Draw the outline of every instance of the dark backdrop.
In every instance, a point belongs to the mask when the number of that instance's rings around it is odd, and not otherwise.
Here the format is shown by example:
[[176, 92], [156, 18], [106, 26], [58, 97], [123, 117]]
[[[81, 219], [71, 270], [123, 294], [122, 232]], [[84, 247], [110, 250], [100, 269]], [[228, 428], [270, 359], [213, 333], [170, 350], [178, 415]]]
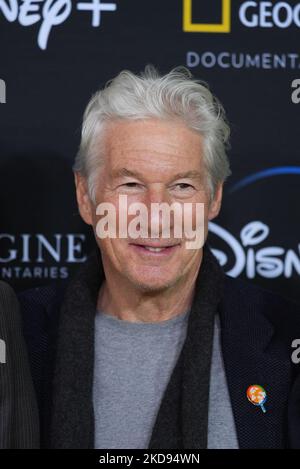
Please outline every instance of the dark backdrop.
[[[0, 77], [6, 84], [5, 103], [0, 103], [0, 277], [19, 290], [69, 277], [93, 247], [94, 242], [89, 228], [82, 223], [77, 212], [71, 167], [79, 143], [82, 114], [91, 95], [109, 79], [125, 68], [138, 72], [151, 62], [163, 73], [178, 65], [188, 65], [194, 76], [205, 80], [224, 105], [232, 128], [230, 159], [233, 174], [226, 184], [222, 214], [211, 225], [210, 242], [227, 273], [244, 278], [300, 301], [300, 224], [299, 209], [300, 187], [300, 157], [299, 153], [300, 105], [292, 101], [292, 81], [300, 77], [300, 6], [298, 1], [286, 1], [283, 7], [272, 15], [269, 6], [265, 17], [257, 15], [266, 2], [255, 2], [246, 12], [246, 25], [239, 15], [245, 1], [197, 0], [120, 0], [100, 2], [51, 0], [27, 2], [27, 6], [37, 10], [26, 13], [26, 2], [2, 0], [0, 4]], [[230, 24], [225, 21], [224, 32], [189, 31], [203, 23], [221, 23], [229, 5]], [[77, 9], [97, 3], [115, 5], [115, 11], [102, 11], [99, 22], [94, 12]], [[190, 6], [192, 26], [183, 25], [184, 11], [188, 14]], [[51, 27], [56, 14], [58, 24]]]

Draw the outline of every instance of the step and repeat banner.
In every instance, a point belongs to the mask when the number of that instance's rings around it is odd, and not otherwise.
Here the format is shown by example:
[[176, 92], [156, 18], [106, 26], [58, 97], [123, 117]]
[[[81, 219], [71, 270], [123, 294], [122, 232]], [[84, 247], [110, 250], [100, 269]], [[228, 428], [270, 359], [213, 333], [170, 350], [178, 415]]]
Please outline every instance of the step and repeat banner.
[[0, 0], [0, 278], [19, 290], [68, 279], [85, 259], [94, 246], [92, 232], [80, 219], [76, 205], [71, 166], [79, 144], [82, 113], [92, 94], [123, 69], [139, 72], [150, 62], [163, 73], [178, 65], [187, 66], [196, 78], [205, 80], [224, 105], [232, 130], [230, 157], [232, 173], [225, 187], [222, 213], [210, 225], [209, 242], [225, 271], [231, 276], [243, 278], [300, 302], [300, 1], [176, 0], [77, 0]]

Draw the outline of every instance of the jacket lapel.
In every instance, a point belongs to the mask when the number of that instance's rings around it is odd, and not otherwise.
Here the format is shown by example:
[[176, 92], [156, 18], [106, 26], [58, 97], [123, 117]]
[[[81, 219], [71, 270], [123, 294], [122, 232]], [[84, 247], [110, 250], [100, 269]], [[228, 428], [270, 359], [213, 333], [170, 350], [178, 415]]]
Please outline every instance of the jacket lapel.
[[[240, 448], [286, 448], [286, 412], [288, 397], [288, 384], [291, 372], [290, 359], [284, 346], [277, 340], [273, 326], [269, 320], [263, 313], [264, 304], [258, 295], [251, 292], [251, 288], [245, 284], [243, 288], [237, 289], [232, 279], [227, 277], [224, 297], [220, 309], [223, 358], [224, 362]], [[267, 393], [267, 400], [265, 404], [266, 413], [259, 407], [249, 402], [246, 395], [247, 388], [253, 384], [261, 385]]]

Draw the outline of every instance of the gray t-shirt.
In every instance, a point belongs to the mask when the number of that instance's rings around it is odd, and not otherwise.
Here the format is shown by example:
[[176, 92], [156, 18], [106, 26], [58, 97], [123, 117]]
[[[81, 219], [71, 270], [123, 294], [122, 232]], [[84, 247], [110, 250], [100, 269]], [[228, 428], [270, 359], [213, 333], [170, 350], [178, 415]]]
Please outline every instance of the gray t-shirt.
[[[189, 311], [168, 320], [154, 323], [124, 321], [102, 312], [97, 312], [95, 327], [95, 353], [93, 399], [95, 419], [95, 449], [130, 449], [147, 448], [151, 437], [152, 431], [164, 392], [182, 348], [186, 335]], [[238, 448], [235, 428], [221, 353], [219, 321], [215, 325], [209, 403], [208, 448]]]

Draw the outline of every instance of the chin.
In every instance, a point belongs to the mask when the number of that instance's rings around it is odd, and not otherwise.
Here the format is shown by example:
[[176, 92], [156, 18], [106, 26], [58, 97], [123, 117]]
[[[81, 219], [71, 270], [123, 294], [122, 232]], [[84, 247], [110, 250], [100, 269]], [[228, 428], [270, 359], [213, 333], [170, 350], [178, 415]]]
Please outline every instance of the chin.
[[139, 282], [135, 282], [135, 288], [144, 293], [157, 293], [165, 291], [170, 288], [173, 284], [159, 283], [144, 283], [140, 281]]
[[165, 290], [171, 287], [176, 284], [178, 280], [177, 275], [176, 277], [172, 276], [155, 275], [155, 273], [152, 275], [141, 275], [143, 274], [135, 275], [130, 275], [129, 278], [132, 284], [139, 290], [146, 292], [160, 292]]

